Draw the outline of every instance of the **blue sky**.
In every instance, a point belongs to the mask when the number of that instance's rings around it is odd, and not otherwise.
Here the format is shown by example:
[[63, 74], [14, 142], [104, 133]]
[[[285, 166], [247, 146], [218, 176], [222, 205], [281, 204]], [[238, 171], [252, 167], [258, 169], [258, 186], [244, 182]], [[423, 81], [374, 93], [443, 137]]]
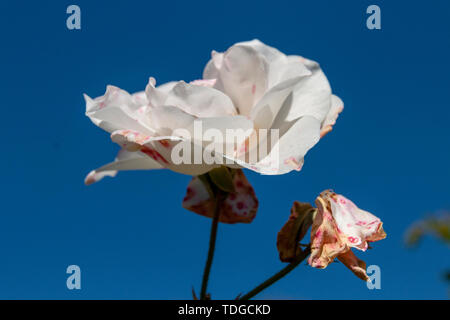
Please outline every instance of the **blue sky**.
[[[207, 251], [210, 220], [182, 209], [181, 202], [190, 178], [166, 170], [124, 173], [88, 187], [83, 184], [84, 177], [90, 170], [112, 160], [118, 148], [111, 142], [107, 133], [94, 126], [84, 114], [83, 92], [95, 97], [103, 93], [108, 83], [132, 92], [143, 90], [150, 75], [160, 82], [182, 79], [188, 81], [199, 78], [212, 49], [223, 51], [235, 42], [256, 38], [289, 54], [299, 54], [320, 62], [335, 92], [345, 102], [345, 109], [333, 131], [309, 152], [302, 172], [272, 177], [246, 172], [260, 200], [259, 214], [251, 225], [220, 225], [217, 247], [209, 288], [214, 298], [227, 299], [249, 290], [283, 266], [276, 251], [276, 235], [288, 217], [293, 200], [312, 201], [323, 189], [332, 188], [383, 219], [388, 238], [374, 244], [375, 249], [357, 255], [369, 264], [379, 265], [382, 273], [382, 290], [370, 290], [341, 264], [336, 263], [324, 270], [316, 270], [302, 264], [287, 277], [261, 294], [259, 298], [313, 299], [447, 299], [447, 286], [441, 279], [442, 272], [450, 266], [449, 249], [433, 239], [426, 239], [417, 250], [407, 250], [402, 241], [409, 225], [429, 212], [450, 208], [449, 87], [450, 62], [450, 3], [443, 1], [261, 1], [127, 1], [41, 1], [28, 3], [7, 1], [0, 3], [2, 128], [0, 242], [0, 298], [15, 299], [190, 299], [192, 285], [198, 290]], [[66, 7], [71, 4], [80, 5], [82, 14], [82, 30], [69, 32], [66, 27]], [[70, 292], [66, 287], [66, 267], [72, 264], [80, 265], [82, 274], [82, 290]], [[371, 4], [380, 5], [382, 14], [382, 29], [373, 31], [366, 29], [366, 7]]]

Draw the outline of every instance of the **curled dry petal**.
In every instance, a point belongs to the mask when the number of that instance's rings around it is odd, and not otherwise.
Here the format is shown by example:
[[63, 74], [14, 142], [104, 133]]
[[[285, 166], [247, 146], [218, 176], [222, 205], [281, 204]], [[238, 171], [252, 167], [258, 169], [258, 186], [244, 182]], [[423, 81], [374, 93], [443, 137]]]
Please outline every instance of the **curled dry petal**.
[[[249, 223], [255, 218], [258, 206], [258, 200], [252, 187], [246, 178], [242, 170], [238, 169], [233, 175], [234, 192], [227, 193], [225, 199], [222, 201], [220, 210], [219, 221], [225, 223]], [[204, 216], [212, 218], [214, 216], [215, 200], [210, 198], [210, 194], [201, 180], [197, 177], [193, 177], [187, 188], [187, 192], [182, 204], [184, 208]]]
[[349, 250], [344, 253], [338, 256], [339, 261], [340, 261], [356, 275], [356, 276], [362, 280], [367, 281], [369, 278], [366, 272], [366, 263], [363, 261], [357, 258], [355, 254], [350, 250]]
[[365, 264], [360, 260], [351, 252], [351, 247], [363, 251], [367, 250], [369, 242], [377, 241], [385, 238], [386, 234], [383, 229], [381, 220], [375, 216], [368, 212], [360, 209], [350, 200], [327, 189], [316, 199], [316, 203], [318, 211], [314, 219], [311, 231], [311, 255], [308, 260], [309, 265], [318, 268], [325, 268], [337, 257], [361, 279], [366, 279], [365, 268]]
[[309, 203], [303, 203], [295, 201], [293, 205], [289, 219], [279, 232], [277, 238], [277, 248], [279, 252], [280, 260], [284, 262], [290, 262], [298, 255], [302, 252], [299, 243], [304, 237], [312, 223], [313, 217], [315, 210]]
[[347, 249], [345, 244], [339, 236], [338, 237], [339, 232], [335, 223], [331, 212], [324, 203], [315, 201], [318, 209], [313, 222], [311, 232], [311, 254], [307, 262], [312, 266], [318, 268], [324, 268], [331, 262], [332, 262], [337, 255], [343, 252]]

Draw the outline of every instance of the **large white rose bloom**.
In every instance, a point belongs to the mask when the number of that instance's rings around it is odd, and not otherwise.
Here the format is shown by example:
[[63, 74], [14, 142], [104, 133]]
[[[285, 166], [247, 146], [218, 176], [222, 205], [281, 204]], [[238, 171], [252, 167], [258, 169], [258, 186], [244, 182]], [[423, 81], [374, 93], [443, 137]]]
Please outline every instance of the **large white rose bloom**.
[[[195, 123], [201, 121], [203, 133], [209, 129], [217, 129], [225, 138], [227, 129], [242, 130], [245, 134], [243, 143], [233, 147], [233, 152], [215, 152], [213, 157], [222, 159], [225, 165], [235, 168], [244, 167], [263, 174], [281, 174], [301, 169], [306, 152], [317, 143], [323, 135], [330, 131], [343, 107], [342, 101], [332, 93], [327, 79], [318, 63], [299, 56], [287, 56], [276, 49], [266, 45], [257, 40], [235, 44], [223, 53], [212, 52], [212, 58], [205, 67], [202, 80], [197, 80], [188, 84], [183, 81], [171, 82], [158, 86], [152, 77], [144, 92], [133, 94], [109, 85], [104, 96], [93, 99], [86, 96], [86, 114], [96, 125], [109, 132], [113, 141], [121, 145], [122, 149], [114, 161], [90, 173], [86, 178], [87, 184], [98, 181], [105, 176], [114, 176], [120, 170], [129, 170], [167, 168], [184, 174], [197, 175], [205, 173], [222, 164], [216, 163], [174, 162], [174, 151], [200, 148], [203, 152], [208, 144], [195, 137]], [[254, 141], [267, 143], [271, 128], [277, 131], [279, 140], [268, 145], [267, 155], [251, 162], [249, 154], [259, 148]], [[192, 138], [179, 134], [180, 129], [190, 133]], [[222, 150], [227, 149], [223, 140]]]

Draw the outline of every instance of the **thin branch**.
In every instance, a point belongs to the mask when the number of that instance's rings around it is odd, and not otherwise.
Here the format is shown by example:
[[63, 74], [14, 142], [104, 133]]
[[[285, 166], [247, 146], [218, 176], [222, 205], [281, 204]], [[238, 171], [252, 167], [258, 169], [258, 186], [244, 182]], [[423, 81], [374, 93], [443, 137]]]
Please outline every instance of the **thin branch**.
[[204, 270], [201, 289], [200, 296], [200, 300], [206, 300], [207, 296], [207, 288], [209, 277], [211, 267], [214, 255], [216, 239], [217, 235], [218, 225], [221, 206], [220, 196], [218, 195], [215, 200], [215, 210], [211, 228], [208, 254], [207, 259]]
[[246, 294], [242, 296], [239, 300], [248, 300], [255, 296], [265, 289], [273, 284], [285, 276], [299, 265], [311, 252], [310, 246], [308, 247], [300, 253], [295, 259], [295, 260], [288, 265], [277, 273], [262, 283]]

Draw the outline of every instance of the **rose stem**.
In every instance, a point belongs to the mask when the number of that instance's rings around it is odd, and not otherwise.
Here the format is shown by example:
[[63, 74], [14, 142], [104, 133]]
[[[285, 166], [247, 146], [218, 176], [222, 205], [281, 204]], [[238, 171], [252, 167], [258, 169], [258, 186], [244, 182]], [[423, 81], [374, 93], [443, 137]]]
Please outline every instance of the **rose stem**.
[[288, 265], [277, 273], [262, 283], [246, 294], [239, 298], [239, 300], [248, 300], [253, 297], [285, 276], [294, 269], [310, 254], [311, 250], [309, 246], [300, 253], [295, 259], [295, 260]]
[[204, 270], [203, 276], [200, 296], [200, 300], [206, 300], [207, 288], [208, 281], [211, 267], [213, 259], [217, 234], [220, 210], [220, 198], [221, 197], [217, 196], [215, 202], [215, 210], [211, 228], [208, 254], [207, 259]]

